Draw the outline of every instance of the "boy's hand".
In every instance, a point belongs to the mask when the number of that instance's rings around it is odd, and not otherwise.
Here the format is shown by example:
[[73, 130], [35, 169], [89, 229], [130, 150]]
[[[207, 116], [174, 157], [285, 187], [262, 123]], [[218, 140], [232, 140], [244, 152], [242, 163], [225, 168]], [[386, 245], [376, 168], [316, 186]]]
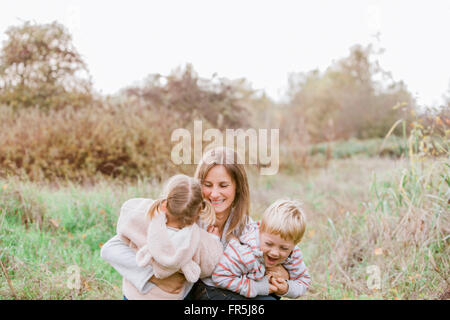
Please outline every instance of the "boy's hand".
[[268, 279], [269, 283], [269, 294], [276, 293], [278, 289], [275, 285], [272, 284], [272, 277], [270, 274]]
[[272, 292], [278, 295], [283, 295], [287, 293], [289, 288], [289, 285], [287, 280], [280, 278], [270, 277], [269, 288], [269, 294], [271, 290], [270, 289], [271, 287], [275, 287], [277, 289]]
[[270, 283], [269, 284], [269, 294], [276, 293], [277, 293], [278, 288]]

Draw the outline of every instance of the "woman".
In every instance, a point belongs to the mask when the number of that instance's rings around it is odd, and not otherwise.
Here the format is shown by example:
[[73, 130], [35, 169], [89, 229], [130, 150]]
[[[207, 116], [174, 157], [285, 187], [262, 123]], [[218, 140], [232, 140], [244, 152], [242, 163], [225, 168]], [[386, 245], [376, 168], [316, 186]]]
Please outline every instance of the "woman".
[[[210, 201], [216, 211], [216, 221], [214, 226], [200, 225], [205, 229], [219, 235], [224, 249], [232, 236], [239, 237], [244, 231], [247, 224], [252, 222], [249, 216], [250, 200], [248, 181], [244, 166], [238, 161], [236, 152], [226, 147], [219, 147], [206, 152], [196, 169], [195, 177], [200, 180], [204, 199]], [[117, 271], [143, 293], [147, 292], [156, 285], [162, 290], [172, 293], [177, 293], [183, 288], [184, 276], [178, 273], [164, 279], [158, 279], [153, 275], [153, 271], [150, 266], [143, 268], [138, 267], [136, 263], [136, 252], [124, 243], [116, 236], [111, 239], [102, 247], [101, 254], [102, 258], [109, 262]], [[245, 299], [242, 295], [216, 287], [209, 276], [198, 281], [186, 297], [191, 300], [222, 300]], [[277, 272], [287, 278], [287, 272], [281, 267], [277, 270], [272, 270], [273, 273]], [[259, 296], [252, 299], [275, 300], [274, 296]]]

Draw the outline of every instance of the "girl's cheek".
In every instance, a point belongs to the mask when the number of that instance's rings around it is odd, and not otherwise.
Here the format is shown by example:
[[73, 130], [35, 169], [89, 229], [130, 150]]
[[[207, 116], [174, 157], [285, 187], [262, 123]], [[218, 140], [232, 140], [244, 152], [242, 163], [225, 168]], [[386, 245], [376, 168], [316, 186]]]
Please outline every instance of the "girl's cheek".
[[210, 192], [209, 188], [204, 187], [202, 190], [203, 196], [205, 197], [209, 196]]

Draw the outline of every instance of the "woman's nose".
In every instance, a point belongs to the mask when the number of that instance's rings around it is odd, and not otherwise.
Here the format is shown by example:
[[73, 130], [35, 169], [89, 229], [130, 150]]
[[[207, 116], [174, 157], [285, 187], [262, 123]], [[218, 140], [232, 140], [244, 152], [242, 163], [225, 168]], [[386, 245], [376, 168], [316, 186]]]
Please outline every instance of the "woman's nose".
[[210, 195], [212, 198], [215, 198], [220, 196], [219, 190], [217, 188], [213, 188]]

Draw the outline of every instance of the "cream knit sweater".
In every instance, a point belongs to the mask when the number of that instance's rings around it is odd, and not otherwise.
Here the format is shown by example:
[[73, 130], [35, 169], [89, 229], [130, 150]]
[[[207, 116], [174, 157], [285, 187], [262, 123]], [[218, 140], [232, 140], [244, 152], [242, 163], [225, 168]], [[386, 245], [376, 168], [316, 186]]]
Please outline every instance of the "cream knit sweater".
[[[147, 213], [154, 200], [138, 198], [126, 201], [122, 206], [117, 226], [117, 232], [120, 238], [132, 248], [137, 250], [136, 261], [139, 266], [152, 265], [155, 277], [163, 279], [177, 272], [182, 272], [187, 280], [184, 289], [188, 288], [188, 282], [194, 283], [200, 278], [207, 277], [211, 275], [223, 252], [223, 247], [218, 237], [207, 232], [195, 224], [176, 231], [166, 226], [166, 215], [162, 212], [156, 212], [155, 216], [151, 221]], [[156, 286], [146, 294], [142, 294], [127, 280], [123, 278], [123, 294], [130, 300], [178, 300], [184, 297], [184, 290], [177, 294], [167, 293]]]

